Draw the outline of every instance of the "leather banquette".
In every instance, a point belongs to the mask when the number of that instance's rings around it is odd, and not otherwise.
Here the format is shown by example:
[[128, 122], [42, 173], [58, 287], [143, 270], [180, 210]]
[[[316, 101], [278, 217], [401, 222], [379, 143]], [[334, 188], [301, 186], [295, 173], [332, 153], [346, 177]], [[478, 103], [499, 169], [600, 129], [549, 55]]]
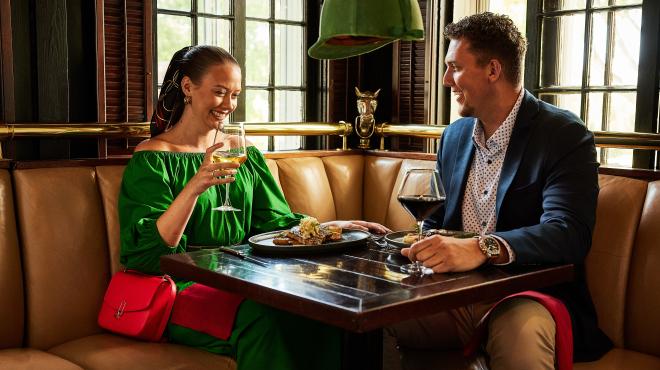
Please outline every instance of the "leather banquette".
[[[96, 324], [96, 317], [111, 274], [119, 270], [119, 230], [117, 216], [117, 198], [125, 161], [17, 163], [10, 172], [7, 162], [0, 165], [0, 290], [4, 298], [0, 301], [0, 369], [235, 369], [233, 359], [190, 348], [166, 343], [145, 343], [103, 332]], [[601, 175], [597, 222], [592, 249], [587, 260], [588, 280], [603, 328], [617, 347], [598, 362], [576, 365], [577, 369], [660, 369], [660, 276], [657, 272], [660, 256], [660, 181], [651, 182], [618, 176]], [[267, 155], [268, 165], [294, 211], [313, 215], [321, 221], [336, 219], [364, 219], [382, 223], [394, 230], [408, 229], [415, 223], [396, 201], [396, 190], [406, 169], [417, 167], [434, 167], [433, 156], [327, 151]]]

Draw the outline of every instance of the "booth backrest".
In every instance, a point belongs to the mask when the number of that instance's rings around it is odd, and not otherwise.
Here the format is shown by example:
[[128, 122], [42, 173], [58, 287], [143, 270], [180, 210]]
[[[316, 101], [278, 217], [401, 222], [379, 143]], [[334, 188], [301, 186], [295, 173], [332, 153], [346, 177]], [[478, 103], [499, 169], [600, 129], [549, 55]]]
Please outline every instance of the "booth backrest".
[[14, 175], [18, 225], [21, 232], [21, 239], [26, 301], [26, 346], [39, 349], [47, 349], [66, 341], [101, 332], [95, 322], [110, 275], [106, 227], [95, 167], [64, 167], [15, 170]]
[[635, 240], [635, 236], [641, 215], [646, 193], [648, 182], [639, 180], [616, 176], [600, 175], [599, 180], [600, 189], [596, 220], [591, 250], [587, 258], [587, 279], [592, 297], [596, 305], [600, 326], [613, 341], [617, 347], [623, 347], [624, 343], [623, 335], [627, 288], [631, 256]]
[[24, 300], [23, 283], [21, 262], [18, 244], [13, 198], [12, 183], [8, 169], [0, 169], [0, 294], [3, 298], [0, 298], [0, 349], [20, 347], [23, 340], [24, 314]]
[[[13, 170], [15, 205], [12, 199], [12, 183], [8, 170], [0, 170], [0, 286], [4, 298], [0, 304], [0, 348], [23, 346], [45, 349], [73, 339], [100, 332], [96, 324], [96, 316], [111, 274], [120, 269], [117, 201], [124, 165], [45, 168], [20, 168]], [[660, 275], [656, 272], [660, 259], [660, 181], [650, 182], [618, 176], [599, 175], [601, 188], [593, 244], [587, 260], [587, 279], [598, 312], [601, 325], [617, 346], [660, 356]], [[434, 168], [433, 159], [412, 159], [395, 156], [330, 153], [316, 156], [270, 156], [267, 164], [294, 211], [312, 215], [323, 221], [334, 219], [364, 219], [381, 223], [394, 230], [412, 229], [414, 221], [397, 202], [396, 194], [406, 170], [414, 167]], [[15, 226], [13, 213], [19, 222]], [[21, 236], [17, 242], [17, 228]]]
[[649, 184], [639, 227], [637, 231], [630, 270], [627, 294], [625, 336], [627, 348], [654, 355], [660, 357], [660, 202], [660, 181], [654, 181]]

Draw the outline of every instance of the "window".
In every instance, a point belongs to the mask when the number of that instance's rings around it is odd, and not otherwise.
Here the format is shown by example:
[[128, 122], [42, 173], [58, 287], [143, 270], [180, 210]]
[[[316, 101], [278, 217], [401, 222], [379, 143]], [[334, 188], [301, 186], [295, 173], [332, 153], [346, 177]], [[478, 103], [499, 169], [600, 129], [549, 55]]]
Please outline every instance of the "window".
[[[654, 78], [657, 82], [657, 76], [637, 76], [640, 65], [640, 47], [645, 36], [651, 42], [659, 40], [657, 35], [650, 37], [652, 27], [646, 28], [647, 36], [642, 33], [642, 18], [645, 6], [642, 0], [539, 0], [539, 9], [531, 9], [528, 16], [538, 20], [537, 29], [528, 33], [530, 48], [526, 68], [525, 86], [529, 89], [535, 91], [540, 99], [569, 110], [580, 116], [591, 131], [642, 132], [657, 132], [657, 112], [653, 112], [646, 122], [638, 110], [653, 110], [653, 103], [644, 103], [643, 93], [657, 94], [657, 86], [642, 90], [643, 79]], [[634, 156], [654, 156], [654, 153], [643, 153], [629, 149], [600, 148], [598, 153], [601, 164], [628, 167], [633, 166]], [[654, 55], [644, 63], [657, 64], [658, 55]], [[540, 37], [532, 40], [537, 30]], [[653, 167], [647, 164], [641, 167]]]
[[[244, 86], [238, 108], [231, 116], [232, 121], [261, 122], [305, 122], [306, 72], [306, 9], [303, 0], [157, 0], [156, 41], [157, 84], [161, 83], [170, 59], [174, 52], [187, 45], [208, 44], [221, 46], [232, 53], [240, 63], [243, 71]], [[251, 141], [262, 150], [280, 150], [301, 149], [302, 139], [298, 136], [282, 136], [278, 137], [250, 137]]]
[[[526, 20], [527, 0], [470, 0], [472, 1], [455, 2], [453, 12], [453, 20], [457, 21], [467, 16], [487, 11], [498, 14], [505, 14], [509, 16], [520, 32], [524, 35], [526, 28]], [[449, 102], [451, 106], [449, 113], [450, 117], [449, 123], [461, 118], [458, 112], [458, 104], [455, 99], [450, 99]], [[442, 34], [440, 37], [444, 37]]]

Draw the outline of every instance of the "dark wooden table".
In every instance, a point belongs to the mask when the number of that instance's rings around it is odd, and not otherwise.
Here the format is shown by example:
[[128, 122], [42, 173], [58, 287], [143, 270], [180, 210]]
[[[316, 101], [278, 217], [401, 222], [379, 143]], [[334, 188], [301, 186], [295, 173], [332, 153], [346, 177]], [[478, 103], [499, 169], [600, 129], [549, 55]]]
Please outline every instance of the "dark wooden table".
[[[382, 365], [378, 356], [382, 356], [382, 328], [393, 323], [480, 301], [493, 299], [524, 290], [535, 289], [572, 280], [574, 273], [573, 265], [515, 268], [504, 268], [489, 266], [465, 273], [435, 274], [416, 278], [400, 272], [400, 266], [408, 262], [395, 248], [380, 248], [374, 244], [334, 254], [281, 257], [254, 255], [264, 266], [212, 249], [165, 256], [161, 257], [161, 268], [164, 273], [228, 291], [237, 292], [249, 299], [342, 328], [351, 333], [352, 345], [345, 347], [347, 351], [356, 351], [358, 359], [351, 359], [348, 368], [379, 369]], [[234, 248], [250, 254], [250, 247], [245, 245]], [[364, 350], [357, 351], [359, 346], [366, 346], [371, 356], [365, 356]]]

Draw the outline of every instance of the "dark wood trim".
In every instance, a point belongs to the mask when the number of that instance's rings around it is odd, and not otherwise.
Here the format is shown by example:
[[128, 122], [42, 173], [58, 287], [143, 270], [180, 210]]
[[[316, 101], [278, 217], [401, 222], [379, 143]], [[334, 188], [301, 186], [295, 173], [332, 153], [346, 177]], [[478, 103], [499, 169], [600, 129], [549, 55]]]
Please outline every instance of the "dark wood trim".
[[599, 167], [599, 174], [608, 175], [619, 176], [639, 179], [649, 181], [655, 181], [660, 180], [660, 170], [640, 169], [621, 168], [613, 167]]
[[[591, 6], [591, 1], [587, 1], [586, 6], [583, 45], [582, 77], [581, 84], [581, 98], [580, 116], [586, 123], [587, 105], [587, 94], [582, 89], [589, 85], [589, 76], [591, 48], [592, 13], [590, 12]], [[605, 74], [610, 71], [611, 61], [612, 44], [613, 28], [611, 22], [607, 22], [606, 43]], [[604, 102], [603, 109], [607, 109], [609, 105]], [[605, 85], [609, 85], [609, 80], [606, 76]], [[606, 100], [609, 101], [609, 94], [604, 94]], [[606, 122], [609, 116], [605, 114], [603, 118]], [[612, 13], [608, 13], [608, 17], [612, 17]], [[559, 62], [556, 59], [555, 63]]]
[[448, 24], [452, 22], [453, 16], [453, 1], [449, 0], [441, 0], [440, 9], [440, 22], [438, 35], [439, 39], [438, 60], [438, 114], [436, 117], [436, 122], [443, 124], [449, 124], [451, 112], [451, 93], [449, 88], [443, 86], [444, 75], [446, 71], [446, 66], [444, 62], [447, 51], [448, 50], [449, 42], [444, 36], [444, 27]]
[[538, 97], [536, 90], [539, 86], [540, 58], [541, 32], [539, 11], [541, 11], [540, 0], [528, 0], [527, 3], [526, 30], [526, 36], [528, 43], [528, 47], [525, 59], [524, 87]]
[[383, 151], [369, 150], [364, 153], [365, 155], [381, 157], [399, 158], [403, 159], [426, 160], [435, 161], [437, 158], [436, 154], [419, 152], [397, 152]]
[[105, 52], [105, 36], [104, 17], [105, 13], [103, 3], [104, 5], [104, 0], [96, 0], [96, 40], [97, 80], [97, 118], [99, 123], [105, 123], [107, 119], [106, 114], [106, 103]]
[[[357, 149], [344, 151], [334, 150], [319, 150], [276, 152], [264, 153], [265, 158], [274, 160], [292, 158], [315, 157], [320, 158], [334, 156], [339, 156], [360, 155], [404, 159], [436, 161], [436, 154], [413, 152], [395, 152], [371, 150], [364, 151]], [[126, 165], [130, 159], [130, 155], [110, 158], [74, 160], [46, 160], [22, 161], [0, 160], [0, 168], [10, 168], [13, 162], [13, 168], [20, 169], [46, 168], [92, 166], [113, 165]], [[618, 176], [640, 179], [648, 181], [655, 181], [660, 180], [660, 170], [635, 169], [611, 167], [599, 167], [599, 174]]]
[[[318, 37], [321, 4], [317, 1], [311, 1], [307, 2], [303, 2], [304, 20], [306, 24], [303, 33], [303, 41], [304, 48], [302, 51], [303, 61], [302, 61], [305, 74], [303, 77], [303, 84], [302, 88], [307, 88], [303, 91], [304, 97], [304, 119], [308, 121], [323, 121], [323, 100], [324, 94], [322, 80], [323, 66], [323, 62], [317, 59], [308, 57], [306, 52], [316, 41]], [[314, 136], [314, 137], [302, 136], [302, 149], [309, 150], [315, 150], [324, 148], [324, 140], [322, 136]]]
[[123, 52], [124, 72], [123, 87], [124, 101], [125, 113], [123, 122], [129, 122], [129, 90], [128, 86], [129, 70], [128, 49], [129, 51], [128, 38], [128, 23], [127, 4], [127, 0], [122, 0], [123, 8], [123, 17], [122, 21], [123, 31], [124, 39], [123, 37], [124, 45]]
[[14, 87], [13, 58], [14, 60], [12, 37], [12, 21], [11, 0], [0, 0], [0, 14], [2, 14], [2, 19], [0, 19], [0, 72], [2, 75], [0, 90], [1, 91], [0, 98], [3, 98], [0, 102], [2, 106], [0, 118], [8, 122], [16, 122]]
[[[245, 66], [246, 58], [246, 48], [245, 44], [246, 40], [245, 36], [246, 32], [246, 0], [236, 0], [232, 2], [234, 19], [232, 27], [231, 50], [232, 54], [241, 66]], [[234, 121], [245, 121], [246, 113], [246, 104], [238, 104], [235, 111], [231, 114]], [[246, 91], [246, 73], [242, 73], [242, 91]]]
[[38, 114], [39, 121], [60, 121], [69, 122], [70, 115], [69, 106], [70, 93], [68, 59], [67, 28], [67, 9], [65, 0], [37, 0], [35, 4], [36, 23], [37, 57]]
[[[658, 124], [658, 90], [660, 79], [660, 1], [645, 1], [642, 5], [642, 16], [639, 63], [638, 70], [638, 87], [636, 103], [635, 132], [644, 132], [657, 133], [659, 129]], [[633, 167], [644, 168], [654, 168], [654, 153], [643, 150], [635, 150], [633, 156]]]
[[143, 26], [144, 58], [144, 78], [145, 116], [145, 120], [149, 121], [151, 117], [154, 107], [154, 95], [155, 89], [153, 88], [154, 80], [154, 51], [153, 34], [154, 36], [153, 20], [154, 14], [153, 9], [153, 1], [149, 0], [144, 1], [143, 16]]
[[282, 159], [291, 158], [314, 157], [343, 156], [352, 155], [362, 155], [363, 151], [358, 149], [356, 150], [348, 150], [344, 151], [338, 150], [320, 150], [298, 151], [293, 151], [271, 152], [264, 153], [264, 156], [268, 159]]
[[[105, 13], [104, 4], [104, 0], [96, 0], [96, 53], [97, 69], [96, 73], [97, 95], [97, 118], [98, 122], [103, 123], [107, 122], [106, 107], [106, 81], [105, 58], [105, 36], [104, 17]], [[107, 138], [98, 138], [98, 154], [99, 158], [107, 158]]]
[[392, 102], [392, 109], [390, 117], [390, 122], [396, 123], [400, 122], [399, 116], [401, 107], [400, 94], [400, 41], [397, 40], [393, 43], [392, 48], [392, 80], [391, 84], [392, 92], [391, 96]]
[[18, 170], [28, 169], [49, 168], [72, 167], [94, 167], [99, 166], [122, 165], [126, 165], [131, 158], [127, 156], [125, 157], [117, 157], [102, 159], [65, 160], [40, 161], [17, 161], [13, 162], [13, 169]]

